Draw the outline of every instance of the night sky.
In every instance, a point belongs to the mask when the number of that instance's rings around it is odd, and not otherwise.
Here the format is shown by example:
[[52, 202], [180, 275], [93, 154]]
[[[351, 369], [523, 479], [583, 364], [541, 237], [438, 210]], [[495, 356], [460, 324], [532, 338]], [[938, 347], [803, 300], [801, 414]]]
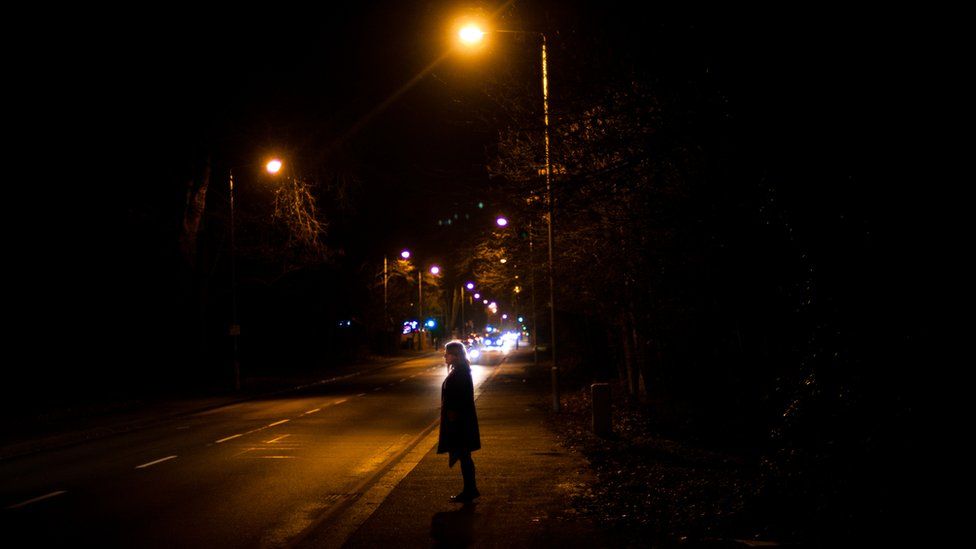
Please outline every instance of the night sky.
[[[293, 169], [310, 175], [340, 172], [351, 176], [348, 211], [330, 227], [329, 245], [343, 253], [349, 270], [408, 245], [433, 258], [492, 216], [492, 185], [485, 168], [498, 129], [481, 82], [499, 78], [499, 71], [536, 75], [535, 54], [524, 42], [512, 42], [475, 61], [450, 57], [424, 72], [445, 51], [445, 24], [458, 5], [447, 2], [354, 2], [329, 4], [324, 11], [285, 6], [215, 10], [172, 6], [120, 12], [65, 14], [22, 43], [10, 83], [18, 100], [7, 103], [15, 139], [28, 143], [26, 169], [9, 188], [14, 279], [11, 285], [19, 339], [50, 351], [58, 364], [111, 354], [121, 326], [150, 333], [175, 320], [152, 313], [174, 294], [171, 267], [187, 181], [209, 157], [213, 170], [210, 200], [226, 200], [225, 169], [239, 165], [240, 200], [248, 199], [247, 186], [261, 184], [252, 164], [273, 152], [293, 161]], [[874, 273], [885, 273], [884, 286], [893, 290], [932, 276], [928, 266], [933, 197], [914, 194], [932, 144], [926, 137], [928, 95], [942, 62], [925, 54], [932, 26], [907, 14], [856, 14], [844, 11], [684, 13], [612, 3], [517, 2], [503, 12], [502, 24], [524, 29], [545, 28], [552, 42], [551, 93], [555, 112], [567, 82], [588, 81], [571, 64], [573, 47], [590, 43], [617, 53], [618, 63], [654, 73], [675, 93], [692, 93], [704, 82], [733, 129], [724, 133], [728, 153], [753, 166], [757, 178], [796, 183], [780, 187], [782, 199], [795, 205], [814, 246], [837, 247], [851, 224], [871, 224], [876, 257], [864, 258], [855, 247], [838, 250]], [[897, 313], [908, 316], [927, 307], [925, 299], [911, 291], [900, 299]], [[471, 225], [437, 227], [437, 221], [455, 213], [472, 215]]]

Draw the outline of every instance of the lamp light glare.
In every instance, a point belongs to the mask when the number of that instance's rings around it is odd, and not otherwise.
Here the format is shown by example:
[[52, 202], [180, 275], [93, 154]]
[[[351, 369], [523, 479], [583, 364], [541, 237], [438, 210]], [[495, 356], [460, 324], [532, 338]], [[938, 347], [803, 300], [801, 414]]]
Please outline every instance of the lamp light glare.
[[471, 24], [466, 25], [459, 30], [458, 36], [462, 43], [469, 46], [476, 44], [482, 40], [485, 33], [475, 24], [471, 23]]

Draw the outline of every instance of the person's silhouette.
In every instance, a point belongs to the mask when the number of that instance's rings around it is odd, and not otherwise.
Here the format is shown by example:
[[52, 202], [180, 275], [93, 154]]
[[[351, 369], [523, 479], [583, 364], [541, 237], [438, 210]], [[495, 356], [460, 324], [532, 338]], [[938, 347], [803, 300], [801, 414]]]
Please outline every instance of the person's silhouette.
[[460, 461], [463, 480], [463, 491], [450, 499], [457, 502], [469, 502], [481, 495], [475, 483], [475, 467], [470, 453], [481, 448], [479, 428], [474, 404], [473, 387], [470, 366], [463, 343], [459, 341], [452, 341], [445, 345], [444, 359], [449, 368], [449, 373], [442, 385], [442, 396], [441, 419], [437, 454], [449, 453], [449, 467], [453, 467], [455, 462]]

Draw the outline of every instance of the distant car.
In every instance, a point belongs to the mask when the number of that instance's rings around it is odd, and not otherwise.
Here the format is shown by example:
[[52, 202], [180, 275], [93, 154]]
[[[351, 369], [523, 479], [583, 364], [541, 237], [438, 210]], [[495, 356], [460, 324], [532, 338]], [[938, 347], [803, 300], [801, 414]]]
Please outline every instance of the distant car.
[[506, 350], [506, 342], [500, 334], [491, 334], [491, 335], [484, 337], [481, 343], [481, 349], [482, 353], [489, 353], [502, 352]]

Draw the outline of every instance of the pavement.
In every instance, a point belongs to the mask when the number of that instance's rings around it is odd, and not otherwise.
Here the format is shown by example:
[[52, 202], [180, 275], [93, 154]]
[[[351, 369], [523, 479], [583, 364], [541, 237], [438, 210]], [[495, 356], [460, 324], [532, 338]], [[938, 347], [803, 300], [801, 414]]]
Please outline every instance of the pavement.
[[77, 404], [54, 407], [42, 414], [26, 417], [6, 415], [0, 419], [0, 460], [68, 446], [108, 436], [149, 428], [169, 420], [259, 398], [263, 398], [353, 377], [425, 356], [439, 356], [440, 351], [426, 350], [422, 351], [406, 351], [394, 357], [376, 357], [368, 361], [327, 368], [301, 375], [281, 378], [248, 378], [243, 380], [241, 391], [187, 396], [159, 396], [141, 399], [120, 398], [86, 406]]
[[605, 534], [573, 507], [573, 496], [595, 481], [583, 457], [561, 447], [554, 433], [546, 425], [548, 414], [549, 369], [547, 364], [533, 365], [531, 352], [518, 351], [511, 354], [480, 389], [476, 402], [483, 449], [473, 454], [481, 497], [471, 504], [461, 505], [448, 500], [463, 487], [459, 467], [449, 468], [447, 455], [436, 455], [436, 427], [380, 479], [357, 495], [357, 500], [335, 516], [324, 519], [302, 537], [297, 547], [542, 547], [610, 547]]
[[[475, 393], [483, 448], [473, 454], [481, 497], [471, 504], [453, 504], [448, 498], [460, 491], [462, 483], [459, 465], [449, 469], [447, 455], [436, 455], [437, 421], [430, 424], [376, 473], [339, 498], [339, 504], [310, 519], [309, 526], [286, 544], [295, 547], [529, 547], [534, 546], [609, 547], [608, 537], [573, 507], [573, 496], [586, 490], [595, 480], [582, 456], [565, 450], [547, 424], [549, 413], [549, 364], [534, 365], [531, 352], [523, 349], [509, 354]], [[328, 376], [252, 383], [242, 394], [203, 398], [154, 401], [103, 414], [75, 418], [32, 436], [9, 437], [0, 443], [0, 459], [83, 442], [90, 439], [149, 427], [174, 418], [242, 401], [355, 376], [434, 353], [419, 353], [330, 371]]]

